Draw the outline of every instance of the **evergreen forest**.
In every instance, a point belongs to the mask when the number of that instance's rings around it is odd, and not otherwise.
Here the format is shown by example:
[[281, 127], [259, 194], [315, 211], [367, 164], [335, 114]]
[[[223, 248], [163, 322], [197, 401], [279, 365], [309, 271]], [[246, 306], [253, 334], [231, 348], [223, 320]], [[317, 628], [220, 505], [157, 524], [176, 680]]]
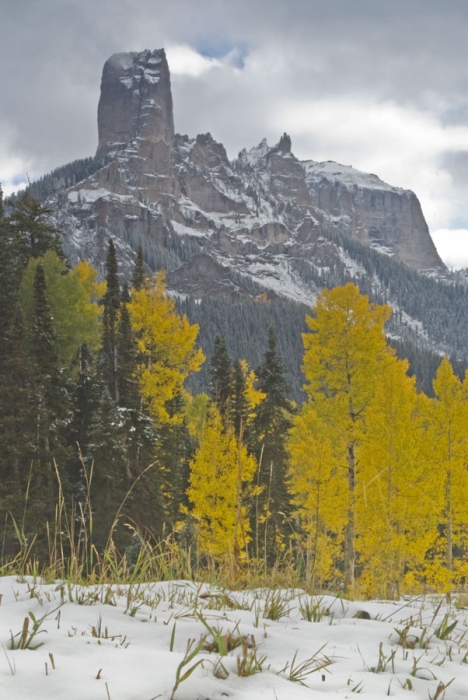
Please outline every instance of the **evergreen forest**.
[[[386, 341], [392, 311], [373, 289], [365, 290], [350, 281], [322, 290], [313, 309], [275, 303], [276, 322], [264, 333], [253, 354], [226, 341], [226, 323], [238, 323], [213, 299], [208, 330], [195, 321], [198, 305], [178, 304], [167, 294], [164, 270], [148, 275], [141, 246], [128, 284], [121, 281], [115, 245], [109, 240], [104, 281], [87, 261], [71, 267], [64, 255], [60, 231], [48, 223], [51, 212], [29, 189], [5, 204], [0, 192], [0, 506], [2, 571], [49, 571], [51, 576], [95, 576], [99, 568], [154, 575], [145, 558], [149, 551], [164, 575], [163, 562], [178, 561], [185, 576], [208, 574], [239, 581], [253, 571], [264, 576], [273, 571], [292, 584], [300, 580], [316, 591], [341, 588], [349, 594], [394, 598], [405, 592], [458, 590], [468, 576], [468, 381], [452, 358], [439, 358], [424, 386], [410, 375], [409, 362]], [[277, 335], [280, 327], [303, 357], [303, 379], [291, 381]], [[256, 332], [265, 307], [253, 303], [237, 310]], [[358, 251], [371, 279], [377, 255]], [[434, 311], [433, 325], [448, 335], [451, 331]], [[466, 295], [464, 289], [447, 286], [445, 297]], [[409, 290], [416, 272], [400, 273]], [[204, 332], [211, 338], [206, 358], [202, 349]], [[78, 177], [94, 163], [78, 162]]]

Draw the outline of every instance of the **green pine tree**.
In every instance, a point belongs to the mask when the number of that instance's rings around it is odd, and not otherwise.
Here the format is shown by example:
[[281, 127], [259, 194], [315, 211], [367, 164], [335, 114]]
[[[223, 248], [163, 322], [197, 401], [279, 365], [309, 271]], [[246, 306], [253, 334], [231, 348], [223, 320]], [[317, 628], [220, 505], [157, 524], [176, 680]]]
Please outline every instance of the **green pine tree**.
[[[105, 550], [111, 535], [115, 545], [122, 552], [129, 541], [129, 537], [124, 527], [124, 520], [120, 520], [113, 529], [116, 517], [127, 492], [127, 452], [122, 435], [121, 418], [118, 409], [107, 388], [103, 389], [99, 404], [89, 428], [89, 441], [85, 464], [91, 485], [90, 489], [92, 513], [91, 527], [93, 544], [100, 553]], [[123, 510], [123, 519], [127, 511]]]
[[119, 402], [118, 357], [118, 335], [119, 313], [121, 302], [120, 285], [118, 275], [118, 265], [115, 247], [112, 239], [110, 239], [106, 265], [106, 275], [107, 289], [102, 301], [104, 309], [103, 318], [102, 363], [108, 388], [111, 396], [116, 403]]
[[146, 274], [144, 262], [143, 251], [142, 247], [140, 242], [138, 247], [137, 256], [135, 263], [133, 271], [132, 280], [132, 286], [135, 290], [139, 291], [144, 285], [146, 278]]
[[[181, 506], [188, 507], [188, 499], [186, 493], [189, 483], [189, 463], [193, 456], [195, 449], [195, 444], [189, 433], [184, 414], [184, 402], [182, 396], [179, 394], [167, 404], [171, 421], [160, 426], [158, 433], [158, 441], [155, 447], [155, 465], [158, 471], [161, 485], [162, 499], [160, 506], [160, 512], [158, 528], [161, 534], [163, 526], [169, 533], [181, 517]], [[177, 416], [179, 420], [172, 420]]]
[[225, 425], [230, 425], [232, 418], [233, 371], [232, 364], [227, 348], [224, 336], [217, 335], [214, 342], [214, 347], [209, 370], [210, 378], [210, 394], [212, 400], [219, 412]]
[[32, 196], [28, 189], [16, 199], [9, 200], [8, 204], [13, 209], [9, 217], [9, 222], [14, 239], [17, 256], [24, 269], [30, 257], [36, 258], [41, 257], [49, 250], [54, 250], [60, 257], [64, 258], [61, 242], [61, 232], [46, 220], [54, 211], [48, 207], [43, 206], [39, 200]]
[[116, 340], [117, 352], [117, 376], [119, 405], [126, 408], [139, 409], [141, 402], [139, 391], [138, 382], [135, 375], [138, 361], [138, 350], [131, 324], [130, 316], [127, 305], [130, 297], [127, 285], [124, 283], [122, 290], [120, 307]]
[[0, 286], [1, 290], [0, 301], [0, 368], [3, 363], [7, 361], [7, 339], [9, 332], [10, 326], [16, 313], [16, 309], [18, 301], [18, 292], [23, 268], [19, 263], [18, 255], [14, 245], [14, 238], [12, 229], [8, 218], [5, 214], [3, 199], [3, 193], [0, 186]]
[[[62, 465], [66, 455], [62, 440], [68, 408], [64, 373], [58, 365], [57, 339], [47, 297], [46, 282], [43, 266], [39, 264], [36, 269], [34, 283], [34, 313], [32, 326], [29, 330], [30, 340], [30, 356], [32, 371], [32, 405], [34, 413], [35, 427], [34, 457], [30, 490], [30, 515], [36, 529], [39, 545], [44, 541], [47, 522], [52, 523], [55, 513], [57, 486], [56, 468], [62, 469]], [[61, 477], [65, 482], [65, 473]]]
[[81, 346], [74, 364], [77, 368], [77, 373], [70, 385], [70, 417], [67, 429], [67, 443], [69, 450], [69, 456], [67, 464], [67, 469], [75, 501], [84, 504], [86, 500], [86, 492], [87, 488], [86, 479], [83, 471], [84, 467], [83, 461], [87, 459], [91, 431], [96, 413], [99, 407], [102, 390], [102, 383], [98, 375], [95, 361], [86, 344]]
[[246, 394], [246, 383], [245, 378], [240, 361], [236, 360], [233, 365], [232, 382], [232, 396], [231, 400], [232, 412], [232, 421], [236, 437], [244, 442], [247, 438], [246, 433], [246, 428], [248, 409], [248, 400]]
[[288, 537], [292, 534], [290, 497], [287, 488], [287, 473], [288, 459], [285, 445], [291, 421], [292, 404], [287, 397], [288, 387], [285, 379], [286, 369], [277, 351], [275, 331], [270, 327], [267, 348], [263, 361], [256, 371], [258, 382], [257, 389], [266, 395], [256, 408], [256, 414], [252, 423], [249, 440], [251, 449], [259, 464], [259, 470], [256, 483], [263, 488], [257, 500], [254, 526], [256, 555], [265, 558], [269, 565], [273, 563]]
[[30, 543], [36, 532], [35, 524], [31, 524], [26, 495], [29, 489], [28, 482], [32, 464], [35, 456], [36, 422], [33, 400], [33, 380], [31, 363], [26, 351], [25, 337], [20, 307], [18, 303], [15, 315], [6, 335], [3, 339], [5, 352], [0, 365], [0, 519], [4, 525], [2, 551], [4, 556], [14, 556], [22, 544], [18, 542], [14, 524], [22, 532]]

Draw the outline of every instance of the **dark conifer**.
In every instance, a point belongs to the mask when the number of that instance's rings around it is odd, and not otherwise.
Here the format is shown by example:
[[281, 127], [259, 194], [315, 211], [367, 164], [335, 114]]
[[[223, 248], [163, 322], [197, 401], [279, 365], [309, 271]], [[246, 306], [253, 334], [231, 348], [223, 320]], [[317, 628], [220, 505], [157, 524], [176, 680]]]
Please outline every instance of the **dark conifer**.
[[152, 479], [159, 480], [160, 486], [159, 491], [162, 497], [159, 504], [159, 512], [153, 511], [154, 525], [158, 533], [162, 534], [164, 526], [170, 532], [181, 516], [181, 506], [188, 506], [188, 500], [186, 493], [189, 483], [189, 461], [193, 456], [195, 449], [194, 442], [189, 433], [183, 414], [183, 397], [178, 393], [167, 405], [171, 421], [161, 426], [158, 431], [158, 440], [155, 453], [155, 464], [157, 471], [153, 473]]
[[146, 279], [146, 275], [142, 247], [140, 242], [138, 248], [137, 257], [136, 259], [132, 277], [132, 285], [135, 290], [140, 290], [144, 285]]
[[232, 403], [232, 419], [236, 437], [241, 438], [243, 441], [246, 437], [245, 433], [248, 404], [246, 394], [246, 384], [240, 361], [236, 360], [233, 367], [233, 380]]
[[231, 358], [229, 356], [224, 336], [219, 335], [215, 337], [213, 353], [209, 372], [210, 374], [210, 392], [212, 400], [219, 411], [225, 424], [231, 423], [232, 413], [233, 373]]
[[[154, 444], [157, 438], [152, 420], [145, 412], [139, 389], [138, 381], [136, 374], [138, 359], [138, 349], [132, 328], [127, 303], [131, 298], [125, 282], [122, 289], [117, 341], [118, 357], [118, 376], [119, 402], [121, 421], [121, 435], [127, 451], [127, 482], [129, 486], [133, 483], [150, 463], [154, 461]], [[144, 484], [140, 479], [132, 496], [132, 502], [139, 499]], [[159, 512], [159, 508], [154, 504], [154, 512]]]
[[84, 503], [86, 492], [86, 480], [84, 476], [82, 460], [87, 458], [91, 430], [99, 404], [102, 391], [102, 383], [97, 375], [96, 366], [86, 344], [80, 347], [75, 363], [77, 367], [77, 375], [71, 383], [70, 394], [70, 418], [67, 430], [67, 444], [69, 448], [68, 468], [69, 478], [75, 499]]
[[32, 329], [32, 350], [34, 361], [36, 365], [40, 376], [44, 379], [50, 379], [56, 374], [58, 361], [57, 342], [57, 337], [53, 325], [53, 321], [50, 308], [47, 297], [45, 276], [44, 269], [42, 264], [38, 264], [35, 273], [33, 293], [34, 293], [34, 312]]
[[[57, 486], [55, 467], [62, 469], [65, 456], [62, 439], [64, 424], [68, 415], [68, 407], [64, 373], [58, 366], [57, 338], [47, 297], [45, 274], [42, 264], [37, 264], [34, 281], [34, 318], [30, 332], [30, 354], [32, 373], [32, 405], [35, 415], [35, 456], [33, 466], [31, 486], [29, 496], [34, 507], [36, 532], [44, 531], [46, 518], [51, 523], [54, 517]], [[33, 508], [29, 514], [32, 518]]]
[[287, 456], [285, 444], [290, 424], [290, 414], [292, 406], [286, 395], [288, 389], [285, 377], [285, 367], [277, 352], [275, 331], [270, 327], [267, 350], [263, 361], [256, 371], [258, 379], [258, 389], [266, 395], [263, 401], [257, 406], [250, 437], [251, 448], [259, 463], [259, 484], [264, 487], [258, 499], [258, 517], [255, 526], [258, 555], [263, 555], [270, 564], [275, 561], [281, 541], [292, 532], [289, 519], [291, 512], [290, 500], [286, 485], [287, 467]]
[[42, 205], [40, 201], [27, 190], [14, 200], [7, 202], [12, 209], [9, 220], [15, 244], [17, 256], [24, 268], [30, 257], [36, 258], [44, 255], [47, 250], [54, 250], [62, 259], [64, 256], [61, 241], [61, 232], [47, 221], [47, 217], [53, 213], [52, 209]]
[[31, 527], [30, 515], [34, 516], [30, 509], [25, 510], [25, 495], [28, 490], [28, 480], [35, 454], [35, 446], [37, 422], [32, 399], [32, 375], [30, 362], [26, 352], [23, 325], [20, 307], [17, 304], [14, 316], [4, 340], [5, 353], [0, 364], [0, 520], [5, 525], [2, 548], [4, 556], [17, 553], [19, 544], [15, 533], [14, 522], [23, 529], [26, 536], [37, 534], [35, 527]]
[[128, 310], [127, 303], [130, 299], [129, 289], [125, 282], [122, 291], [116, 342], [118, 363], [117, 371], [118, 391], [119, 405], [131, 409], [138, 409], [141, 403], [138, 386], [138, 382], [135, 376], [138, 354], [138, 350], [131, 325], [130, 315]]
[[[127, 489], [127, 451], [123, 441], [121, 419], [118, 409], [107, 388], [104, 388], [99, 401], [99, 406], [94, 415], [92, 423], [89, 429], [89, 440], [87, 457], [85, 461], [88, 473], [92, 472], [91, 495], [91, 503], [93, 514], [93, 543], [101, 553], [105, 548], [116, 516], [125, 496]], [[114, 533], [114, 542], [121, 551], [129, 539], [121, 524]]]
[[9, 328], [13, 320], [18, 302], [18, 294], [22, 271], [22, 267], [19, 265], [17, 256], [15, 253], [12, 230], [8, 219], [5, 215], [3, 200], [3, 194], [0, 186], [0, 287], [1, 291], [0, 298], [0, 366], [7, 360], [6, 351], [7, 353], [6, 340], [9, 333]]
[[117, 404], [119, 399], [118, 364], [118, 329], [119, 311], [121, 303], [120, 286], [118, 275], [118, 265], [115, 247], [112, 239], [110, 239], [107, 259], [106, 264], [106, 275], [107, 289], [102, 301], [104, 309], [103, 320], [102, 362], [108, 388], [111, 396]]

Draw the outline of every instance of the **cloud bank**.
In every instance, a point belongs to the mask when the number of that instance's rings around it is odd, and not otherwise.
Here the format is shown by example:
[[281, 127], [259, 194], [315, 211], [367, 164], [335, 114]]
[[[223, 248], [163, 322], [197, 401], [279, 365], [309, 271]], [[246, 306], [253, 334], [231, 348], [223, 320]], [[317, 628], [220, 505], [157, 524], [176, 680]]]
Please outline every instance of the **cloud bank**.
[[286, 4], [277, 0], [197, 0], [171, 0], [171, 4], [160, 0], [101, 0], [98, 10], [90, 0], [5, 1], [0, 26], [0, 53], [3, 69], [0, 76], [0, 180], [7, 192], [63, 163], [94, 153], [97, 143], [96, 113], [103, 62], [114, 52], [166, 47], [172, 76], [176, 130], [193, 135], [208, 131], [225, 145], [231, 157], [265, 137], [275, 144], [284, 130], [291, 134], [294, 154], [303, 159], [335, 160], [378, 175], [393, 185], [413, 189], [420, 199], [433, 236], [444, 259], [468, 262], [462, 251], [468, 225], [468, 71], [466, 48], [467, 3], [450, 0], [442, 4], [435, 0], [396, 0], [392, 3], [377, 3], [373, 0], [328, 0], [291, 0]]

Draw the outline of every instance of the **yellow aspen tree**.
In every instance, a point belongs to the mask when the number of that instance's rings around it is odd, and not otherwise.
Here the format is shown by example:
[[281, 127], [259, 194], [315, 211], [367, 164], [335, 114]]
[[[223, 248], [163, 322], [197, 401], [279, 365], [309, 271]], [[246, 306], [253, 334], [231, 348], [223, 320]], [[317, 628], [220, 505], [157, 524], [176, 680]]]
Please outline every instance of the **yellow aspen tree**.
[[182, 395], [184, 403], [184, 410], [187, 427], [190, 434], [196, 441], [198, 445], [202, 438], [210, 406], [210, 399], [208, 395], [203, 393], [193, 395], [186, 391], [182, 391]]
[[249, 421], [253, 417], [255, 409], [265, 398], [265, 393], [256, 388], [255, 384], [258, 380], [254, 371], [249, 366], [247, 360], [241, 358], [240, 363], [245, 383], [245, 394], [247, 406], [247, 410]]
[[43, 265], [47, 288], [47, 295], [51, 310], [54, 328], [58, 339], [59, 360], [62, 365], [69, 365], [75, 357], [80, 345], [86, 343], [91, 350], [96, 350], [100, 341], [100, 328], [99, 317], [102, 311], [97, 301], [104, 293], [104, 284], [98, 284], [98, 272], [86, 261], [79, 262], [73, 269], [67, 269], [65, 262], [54, 251], [48, 250], [43, 257], [30, 260], [21, 284], [21, 304], [25, 318], [31, 322], [33, 314], [33, 287], [35, 274], [38, 264]]
[[[468, 376], [462, 383], [454, 373], [450, 361], [445, 356], [438, 369], [433, 385], [435, 396], [432, 402], [433, 455], [436, 468], [442, 480], [440, 498], [443, 508], [440, 525], [442, 525], [440, 546], [441, 554], [439, 558], [440, 567], [439, 578], [443, 581], [444, 568], [447, 591], [457, 579], [468, 574], [468, 567], [465, 560], [468, 539]], [[457, 557], [455, 547], [459, 553]]]
[[290, 457], [289, 480], [289, 489], [300, 518], [301, 528], [306, 534], [306, 557], [308, 582], [313, 586], [322, 587], [332, 582], [339, 574], [338, 564], [341, 558], [346, 521], [348, 493], [347, 489], [346, 472], [341, 468], [340, 453], [344, 447], [331, 438], [328, 426], [318, 415], [314, 405], [308, 401], [294, 418], [287, 447]]
[[255, 416], [255, 409], [265, 398], [265, 393], [256, 388], [257, 377], [254, 371], [250, 369], [248, 362], [244, 359], [240, 359], [234, 363], [233, 374], [233, 393], [231, 399], [231, 421], [240, 442], [244, 443], [244, 438]]
[[357, 526], [356, 521], [357, 485], [359, 470], [357, 450], [365, 425], [366, 414], [375, 392], [375, 386], [382, 369], [382, 360], [388, 353], [384, 331], [384, 325], [391, 313], [390, 307], [371, 304], [367, 296], [361, 294], [355, 285], [350, 284], [321, 292], [313, 309], [313, 315], [306, 319], [311, 332], [303, 334], [305, 351], [303, 369], [307, 382], [305, 387], [309, 400], [313, 402], [320, 417], [328, 426], [330, 433], [339, 436], [342, 445], [341, 464], [346, 473], [348, 486], [347, 518], [344, 545], [344, 586], [346, 591], [353, 592], [355, 575]]
[[408, 363], [390, 355], [386, 360], [367, 412], [366, 429], [359, 447], [360, 478], [358, 502], [359, 544], [360, 563], [363, 570], [360, 582], [361, 590], [368, 595], [390, 598], [398, 597], [406, 572], [420, 571], [424, 566], [425, 555], [437, 536], [437, 510], [434, 506], [437, 489], [431, 479], [423, 454], [427, 436], [424, 406], [426, 397], [418, 396], [415, 387], [415, 380], [407, 375]]
[[189, 500], [192, 504], [191, 514], [195, 521], [199, 553], [209, 557], [216, 561], [236, 561], [245, 556], [246, 545], [249, 540], [247, 507], [244, 502], [245, 488], [252, 481], [257, 466], [253, 457], [249, 455], [245, 447], [239, 444], [232, 428], [226, 428], [217, 409], [211, 407], [200, 445], [190, 465], [190, 483], [187, 493]]
[[205, 358], [201, 350], [194, 348], [198, 332], [198, 326], [190, 324], [185, 315], [180, 317], [175, 310], [175, 301], [167, 295], [164, 274], [159, 272], [139, 290], [133, 290], [131, 300], [128, 304], [132, 328], [135, 332], [141, 360], [138, 364], [136, 372], [141, 394], [153, 416], [160, 422], [170, 422], [171, 418], [166, 408], [166, 403], [180, 392], [184, 381], [188, 375], [199, 370]]
[[[241, 359], [234, 363], [232, 407], [232, 424], [238, 443], [238, 454], [239, 456], [250, 430], [256, 415], [255, 409], [265, 398], [266, 394], [256, 388], [257, 377], [254, 371], [250, 369], [247, 360]], [[258, 508], [258, 498], [264, 487], [259, 485], [259, 469], [256, 468], [257, 483], [255, 487], [250, 487], [244, 495], [249, 498], [248, 502], [241, 497], [244, 491], [242, 481], [242, 465], [238, 459], [238, 472], [237, 489], [239, 496], [237, 500], [237, 511], [236, 520], [244, 527], [245, 521], [242, 508], [242, 502], [249, 513], [251, 509], [251, 499], [255, 497], [256, 512]], [[239, 547], [239, 542], [236, 538], [235, 551], [235, 558], [238, 563], [241, 559], [241, 551]], [[258, 518], [255, 518], [256, 543], [258, 539]]]

